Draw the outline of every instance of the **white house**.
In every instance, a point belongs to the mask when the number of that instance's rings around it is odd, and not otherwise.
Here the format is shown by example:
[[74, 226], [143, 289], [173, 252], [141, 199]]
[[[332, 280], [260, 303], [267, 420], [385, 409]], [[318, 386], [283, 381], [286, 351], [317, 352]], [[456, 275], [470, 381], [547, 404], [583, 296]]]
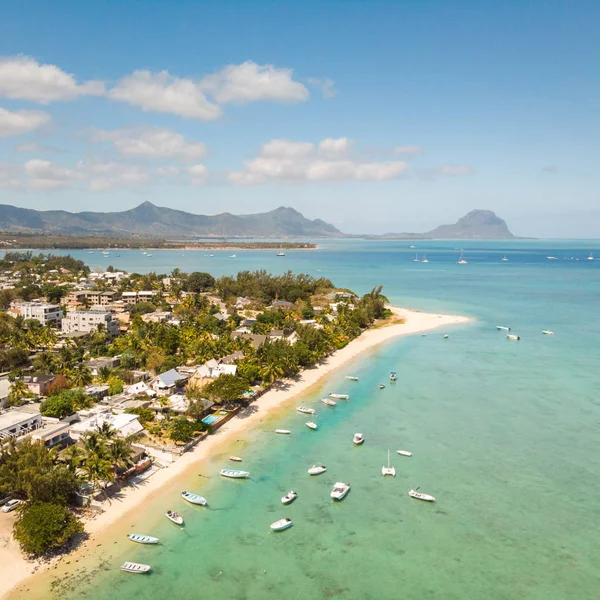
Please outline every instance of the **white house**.
[[16, 408], [14, 408], [0, 414], [0, 442], [8, 439], [12, 437], [17, 438], [33, 431], [40, 427], [42, 422], [42, 418], [40, 414]]
[[109, 311], [74, 311], [67, 313], [62, 322], [62, 329], [63, 333], [71, 334], [75, 332], [90, 333], [97, 331], [99, 325], [103, 325], [110, 335], [117, 336], [119, 329], [118, 323]]
[[149, 385], [158, 395], [171, 395], [179, 385], [185, 382], [189, 378], [189, 374], [179, 373], [176, 369], [172, 369], [159, 375], [152, 380]]
[[13, 316], [20, 315], [26, 319], [34, 319], [38, 321], [43, 325], [55, 324], [59, 325], [63, 316], [62, 311], [59, 305], [37, 302], [17, 302], [12, 304], [9, 314]]
[[140, 381], [132, 385], [131, 385], [124, 390], [126, 394], [131, 395], [137, 395], [146, 394], [150, 396], [155, 396], [155, 391], [149, 387], [147, 383], [143, 381]]
[[137, 415], [124, 413], [115, 415], [105, 413], [95, 415], [88, 419], [72, 425], [71, 430], [71, 436], [74, 440], [78, 440], [82, 435], [96, 431], [106, 423], [117, 431], [117, 435], [124, 438], [138, 435], [144, 431], [143, 426], [139, 423]]

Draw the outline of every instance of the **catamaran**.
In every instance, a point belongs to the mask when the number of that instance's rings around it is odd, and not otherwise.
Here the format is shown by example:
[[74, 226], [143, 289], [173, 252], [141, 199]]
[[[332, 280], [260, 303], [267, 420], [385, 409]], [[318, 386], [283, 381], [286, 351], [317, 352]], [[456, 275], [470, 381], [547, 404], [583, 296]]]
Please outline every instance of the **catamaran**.
[[184, 491], [181, 494], [182, 498], [192, 504], [203, 506], [207, 506], [207, 500], [202, 496]]
[[226, 469], [220, 470], [220, 475], [229, 478], [242, 479], [246, 479], [249, 477], [250, 473], [246, 471]]
[[336, 482], [334, 486], [330, 495], [332, 499], [339, 501], [343, 500], [343, 499], [347, 494], [350, 490], [351, 486], [352, 485], [341, 482]]
[[287, 529], [291, 527], [293, 524], [292, 520], [288, 518], [284, 518], [286, 519], [281, 519], [271, 524], [271, 527], [270, 525], [272, 531], [282, 531]]
[[128, 539], [134, 542], [142, 544], [159, 544], [159, 538], [154, 537], [145, 535], [137, 534], [127, 534]]
[[122, 571], [137, 574], [147, 573], [151, 570], [151, 566], [139, 563], [126, 562], [120, 567]]
[[390, 464], [390, 451], [388, 448], [388, 463], [387, 467], [385, 466], [382, 467], [382, 475], [385, 476], [390, 476], [394, 477], [396, 476], [396, 472], [395, 467], [391, 467]]

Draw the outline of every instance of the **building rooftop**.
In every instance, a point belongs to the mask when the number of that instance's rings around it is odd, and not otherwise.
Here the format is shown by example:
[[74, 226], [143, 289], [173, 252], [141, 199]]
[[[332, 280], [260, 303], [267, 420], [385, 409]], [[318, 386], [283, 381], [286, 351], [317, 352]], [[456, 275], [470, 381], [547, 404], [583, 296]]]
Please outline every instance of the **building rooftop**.
[[5, 429], [9, 429], [12, 427], [30, 419], [35, 415], [20, 409], [13, 408], [4, 413], [0, 414], [0, 431]]

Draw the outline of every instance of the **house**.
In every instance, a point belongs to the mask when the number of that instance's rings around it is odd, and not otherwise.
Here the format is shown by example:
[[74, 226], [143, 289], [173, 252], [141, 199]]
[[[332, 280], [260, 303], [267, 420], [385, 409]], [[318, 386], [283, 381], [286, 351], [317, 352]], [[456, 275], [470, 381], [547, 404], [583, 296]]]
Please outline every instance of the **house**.
[[159, 290], [145, 290], [137, 292], [122, 292], [122, 298], [125, 303], [130, 305], [137, 304], [141, 302], [152, 302], [159, 294]]
[[144, 394], [151, 396], [155, 396], [155, 391], [149, 387], [145, 381], [140, 381], [131, 385], [125, 389], [125, 393], [129, 394], [134, 396]]
[[157, 395], [170, 395], [174, 393], [175, 389], [187, 381], [190, 375], [178, 372], [175, 368], [168, 371], [157, 376], [149, 383], [149, 387], [156, 392]]
[[45, 396], [48, 389], [55, 379], [55, 375], [45, 374], [40, 375], [30, 376], [24, 376], [22, 379], [25, 384], [31, 393], [37, 396]]
[[196, 369], [189, 381], [190, 387], [200, 388], [224, 374], [232, 375], [236, 375], [237, 371], [237, 365], [233, 364], [219, 363], [213, 359], [212, 359]]
[[120, 357], [99, 357], [92, 359], [88, 360], [85, 364], [90, 370], [93, 376], [98, 376], [100, 369], [107, 367], [113, 369], [120, 365]]
[[143, 426], [140, 424], [136, 415], [125, 413], [115, 415], [106, 413], [96, 414], [85, 420], [71, 425], [71, 436], [75, 441], [79, 440], [82, 435], [95, 431], [105, 423], [116, 430], [118, 436], [124, 438], [135, 436], [139, 436], [144, 430]]
[[252, 301], [244, 297], [237, 297], [235, 307], [237, 309], [243, 309], [248, 306], [252, 304]]
[[294, 344], [298, 339], [298, 334], [294, 331], [290, 331], [286, 332], [283, 330], [271, 330], [268, 337], [270, 341], [281, 340], [285, 340], [290, 344]]
[[47, 419], [49, 420], [43, 420], [41, 427], [33, 432], [31, 436], [32, 440], [41, 440], [49, 448], [54, 448], [61, 445], [65, 446], [71, 442], [70, 430], [71, 426], [70, 423], [60, 421]]
[[266, 342], [268, 336], [260, 334], [240, 333], [235, 331], [231, 333], [231, 338], [235, 339], [239, 338], [250, 341], [254, 349], [257, 349]]
[[173, 394], [166, 399], [166, 403], [162, 404], [157, 400], [150, 405], [150, 408], [156, 411], [162, 412], [165, 410], [179, 414], [185, 414], [189, 407], [190, 402], [183, 394]]
[[63, 333], [68, 334], [79, 332], [87, 334], [97, 331], [99, 326], [103, 326], [109, 335], [117, 336], [119, 328], [118, 321], [114, 319], [110, 312], [90, 310], [91, 311], [74, 311], [67, 313], [62, 322], [62, 329]]
[[6, 379], [0, 379], [0, 409], [7, 404], [11, 388], [11, 384], [10, 380]]
[[272, 311], [277, 310], [291, 310], [294, 308], [294, 304], [290, 302], [283, 300], [276, 300], [270, 305], [272, 306], [267, 307], [267, 309]]
[[219, 362], [221, 363], [219, 364], [231, 364], [244, 359], [245, 355], [242, 351], [236, 351], [236, 352], [221, 358]]
[[69, 293], [66, 298], [68, 305], [76, 306], [84, 303], [91, 307], [105, 307], [113, 303], [116, 299], [118, 295], [117, 292], [111, 291], [87, 290], [76, 290]]
[[38, 301], [30, 302], [13, 302], [8, 312], [13, 316], [21, 316], [25, 319], [34, 319], [38, 321], [43, 325], [60, 325], [63, 315], [62, 311], [59, 305], [40, 302]]
[[37, 430], [41, 426], [42, 422], [41, 414], [29, 411], [24, 407], [10, 409], [0, 414], [0, 443], [11, 438], [17, 438]]
[[85, 392], [87, 396], [91, 397], [98, 401], [108, 396], [109, 385], [92, 385], [85, 388]]

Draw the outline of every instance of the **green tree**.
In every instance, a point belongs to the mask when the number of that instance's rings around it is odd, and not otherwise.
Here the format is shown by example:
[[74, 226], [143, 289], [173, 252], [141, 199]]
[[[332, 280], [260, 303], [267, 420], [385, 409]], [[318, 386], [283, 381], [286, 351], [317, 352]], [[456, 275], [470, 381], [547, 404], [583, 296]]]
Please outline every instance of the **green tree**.
[[169, 438], [176, 442], [187, 443], [191, 441], [194, 437], [199, 428], [198, 428], [197, 424], [189, 422], [185, 416], [178, 416], [171, 420], [169, 424], [168, 431]]
[[126, 409], [124, 413], [137, 415], [139, 422], [143, 425], [150, 423], [155, 420], [155, 415], [154, 411], [149, 408], [135, 408], [131, 407]]
[[82, 363], [78, 363], [69, 370], [67, 376], [72, 385], [76, 387], [84, 387], [89, 385], [93, 382], [93, 377], [90, 369], [86, 365]]
[[71, 415], [75, 412], [75, 409], [73, 399], [67, 394], [60, 393], [50, 397], [42, 402], [40, 408], [40, 412], [43, 416], [61, 419]]
[[29, 389], [22, 379], [17, 379], [11, 383], [10, 389], [8, 397], [9, 406], [16, 406], [20, 404], [23, 398], [31, 397], [31, 392], [30, 394]]
[[217, 403], [228, 402], [237, 400], [241, 398], [248, 388], [248, 383], [243, 379], [234, 375], [224, 374], [204, 386], [202, 392], [206, 397]]
[[194, 293], [200, 293], [212, 288], [215, 286], [215, 280], [213, 276], [208, 273], [200, 272], [191, 272], [189, 275], [184, 285], [186, 291]]

